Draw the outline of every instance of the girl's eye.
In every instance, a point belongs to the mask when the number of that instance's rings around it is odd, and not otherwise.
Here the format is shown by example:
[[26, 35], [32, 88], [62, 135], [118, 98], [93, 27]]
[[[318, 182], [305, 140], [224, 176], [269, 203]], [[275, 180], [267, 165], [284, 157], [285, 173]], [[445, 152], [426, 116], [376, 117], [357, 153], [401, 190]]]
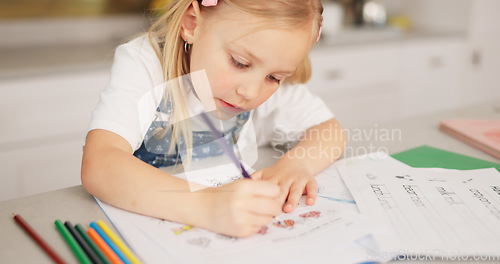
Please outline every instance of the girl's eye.
[[249, 66], [249, 65], [242, 63], [236, 60], [232, 57], [231, 56], [231, 61], [235, 67], [243, 69], [246, 68], [250, 67]]
[[280, 84], [281, 80], [276, 78], [277, 77], [271, 76], [273, 75], [268, 75], [268, 78], [272, 81], [278, 83], [276, 84]]
[[[250, 66], [251, 65], [240, 62], [233, 57], [231, 55], [230, 60], [231, 58], [231, 63], [237, 68], [242, 69], [246, 69], [250, 67]], [[268, 78], [271, 81], [276, 83], [279, 85], [281, 81], [281, 80], [277, 78], [272, 75], [268, 75], [267, 79]]]

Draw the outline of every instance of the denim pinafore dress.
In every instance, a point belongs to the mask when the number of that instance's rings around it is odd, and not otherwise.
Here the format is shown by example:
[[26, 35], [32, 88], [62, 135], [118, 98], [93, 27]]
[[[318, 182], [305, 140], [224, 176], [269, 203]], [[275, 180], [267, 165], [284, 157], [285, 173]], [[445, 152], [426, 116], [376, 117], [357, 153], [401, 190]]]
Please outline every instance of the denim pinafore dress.
[[[172, 141], [173, 130], [171, 125], [166, 121], [159, 120], [162, 113], [170, 117], [172, 110], [171, 102], [168, 99], [165, 104], [163, 99], [160, 104], [155, 113], [156, 117], [148, 129], [141, 145], [134, 153], [133, 155], [145, 162], [157, 168], [170, 166], [178, 164], [182, 161], [181, 156], [185, 149], [185, 143], [182, 137], [174, 147], [174, 152], [169, 152]], [[192, 159], [193, 161], [209, 157], [218, 156], [224, 154], [224, 150], [214, 141], [218, 139], [209, 131], [193, 131], [193, 148]], [[228, 130], [221, 132], [230, 145], [235, 143], [244, 124], [248, 121], [250, 115], [249, 111], [236, 116], [236, 125]], [[160, 138], [157, 134], [159, 130], [164, 130]], [[191, 117], [194, 118], [202, 118], [200, 117]]]

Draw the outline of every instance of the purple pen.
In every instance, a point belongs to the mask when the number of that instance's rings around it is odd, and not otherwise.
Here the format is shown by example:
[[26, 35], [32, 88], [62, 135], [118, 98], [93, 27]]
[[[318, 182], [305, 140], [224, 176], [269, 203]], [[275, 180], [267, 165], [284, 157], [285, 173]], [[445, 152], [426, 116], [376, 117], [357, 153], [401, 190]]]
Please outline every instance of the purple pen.
[[[247, 172], [244, 168], [243, 164], [239, 161], [230, 145], [229, 144], [225, 139], [220, 131], [217, 130], [213, 124], [204, 111], [201, 114], [201, 115], [205, 122], [209, 127], [212, 133], [215, 137], [216, 138], [218, 143], [225, 151], [229, 156], [233, 162], [237, 167], [241, 168], [242, 175], [246, 178], [250, 178], [249, 174]], [[223, 139], [224, 140], [219, 140], [219, 139]]]

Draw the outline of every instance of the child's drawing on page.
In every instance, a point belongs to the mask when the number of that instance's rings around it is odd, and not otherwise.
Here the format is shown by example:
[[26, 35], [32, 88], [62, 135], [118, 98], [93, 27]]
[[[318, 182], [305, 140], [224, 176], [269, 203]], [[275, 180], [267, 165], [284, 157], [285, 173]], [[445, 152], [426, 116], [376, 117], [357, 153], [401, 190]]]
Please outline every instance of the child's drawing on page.
[[205, 237], [199, 237], [197, 238], [192, 238], [187, 240], [186, 242], [189, 244], [205, 248], [208, 248], [210, 245], [211, 241], [209, 238]]
[[221, 234], [217, 234], [216, 237], [219, 239], [227, 241], [237, 241], [238, 239], [237, 237], [229, 236]]
[[287, 219], [282, 221], [278, 221], [272, 224], [274, 225], [274, 226], [282, 228], [292, 229], [294, 226], [295, 225], [295, 221], [291, 219]]
[[184, 226], [172, 229], [172, 231], [173, 231], [175, 235], [179, 235], [186, 231], [188, 231], [194, 229], [194, 227], [189, 225], [186, 225]]
[[319, 218], [321, 213], [320, 211], [311, 211], [309, 212], [298, 215], [301, 217], [304, 218]]
[[268, 227], [269, 226], [262, 226], [261, 229], [256, 233], [258, 234], [265, 235], [267, 233]]

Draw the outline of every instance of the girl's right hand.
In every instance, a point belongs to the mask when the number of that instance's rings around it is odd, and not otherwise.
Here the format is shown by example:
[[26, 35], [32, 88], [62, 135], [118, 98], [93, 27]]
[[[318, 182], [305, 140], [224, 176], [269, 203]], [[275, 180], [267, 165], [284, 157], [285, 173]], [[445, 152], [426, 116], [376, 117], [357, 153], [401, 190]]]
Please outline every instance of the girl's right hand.
[[208, 192], [208, 212], [209, 216], [207, 224], [209, 229], [226, 235], [238, 237], [247, 237], [252, 235], [259, 231], [263, 225], [270, 223], [274, 216], [281, 214], [282, 209], [282, 205], [279, 200], [279, 196], [280, 190], [277, 184], [266, 181], [244, 179], [213, 189]]

